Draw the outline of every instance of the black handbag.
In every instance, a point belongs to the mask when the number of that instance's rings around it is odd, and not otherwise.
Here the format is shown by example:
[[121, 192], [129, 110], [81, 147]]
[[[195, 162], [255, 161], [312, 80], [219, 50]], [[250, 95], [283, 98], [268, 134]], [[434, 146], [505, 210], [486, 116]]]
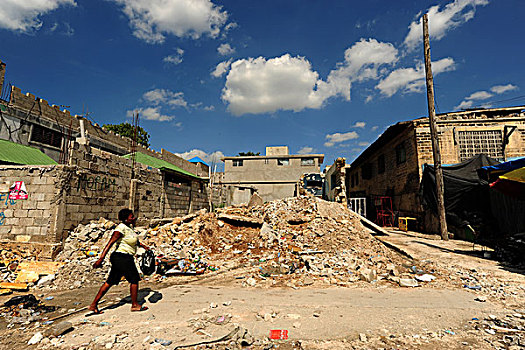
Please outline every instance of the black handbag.
[[151, 250], [146, 250], [144, 254], [142, 256], [140, 263], [140, 268], [144, 275], [150, 275], [154, 273], [155, 271], [155, 255], [153, 251]]

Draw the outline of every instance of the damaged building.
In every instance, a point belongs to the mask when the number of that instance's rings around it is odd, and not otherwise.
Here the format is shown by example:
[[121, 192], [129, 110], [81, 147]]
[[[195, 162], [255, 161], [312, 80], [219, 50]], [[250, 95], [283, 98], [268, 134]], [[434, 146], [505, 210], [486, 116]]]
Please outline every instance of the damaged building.
[[320, 167], [324, 159], [324, 154], [318, 154], [290, 155], [287, 146], [280, 146], [276, 147], [266, 147], [266, 155], [262, 156], [243, 156], [225, 157], [222, 159], [225, 164], [224, 176], [222, 180], [223, 185], [232, 186], [234, 189], [232, 193], [232, 204], [247, 203], [253, 193], [257, 193], [265, 201], [270, 201], [295, 196], [298, 192], [298, 183], [302, 175], [312, 173], [320, 174]]
[[204, 164], [190, 162], [164, 149], [158, 152], [140, 145], [133, 146], [132, 140], [107, 130], [81, 116], [76, 116], [29, 93], [23, 94], [19, 88], [10, 84], [4, 84], [5, 64], [0, 62], [0, 89], [2, 93], [0, 101], [0, 240], [1, 246], [14, 246], [22, 250], [30, 250], [44, 258], [51, 258], [59, 251], [69, 231], [79, 224], [105, 217], [116, 221], [118, 211], [124, 207], [132, 208], [141, 220], [183, 215], [209, 207], [207, 182], [208, 170]]
[[[428, 226], [432, 214], [424, 211], [418, 195], [424, 164], [433, 164], [431, 138], [428, 117], [400, 122], [390, 126], [384, 133], [354, 160], [346, 170], [345, 178], [347, 195], [350, 200], [357, 198], [366, 198], [368, 217], [378, 220], [378, 215], [386, 215], [388, 220], [384, 223], [391, 224], [393, 216], [416, 218], [421, 226]], [[482, 153], [501, 162], [525, 156], [525, 106], [504, 108], [476, 109], [441, 114], [437, 115], [437, 121], [441, 158], [443, 166], [460, 163]]]

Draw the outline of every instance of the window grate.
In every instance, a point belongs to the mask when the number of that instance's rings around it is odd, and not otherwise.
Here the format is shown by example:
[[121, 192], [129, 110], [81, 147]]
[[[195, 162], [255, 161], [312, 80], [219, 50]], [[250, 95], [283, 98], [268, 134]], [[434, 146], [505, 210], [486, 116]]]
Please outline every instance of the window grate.
[[490, 157], [500, 160], [504, 159], [502, 148], [502, 132], [499, 130], [484, 130], [482, 131], [459, 131], [458, 136], [459, 154], [461, 162], [480, 154], [485, 154]]
[[35, 124], [32, 128], [31, 136], [30, 141], [32, 142], [36, 142], [58, 148], [62, 147], [62, 134], [54, 130], [43, 127], [39, 125]]

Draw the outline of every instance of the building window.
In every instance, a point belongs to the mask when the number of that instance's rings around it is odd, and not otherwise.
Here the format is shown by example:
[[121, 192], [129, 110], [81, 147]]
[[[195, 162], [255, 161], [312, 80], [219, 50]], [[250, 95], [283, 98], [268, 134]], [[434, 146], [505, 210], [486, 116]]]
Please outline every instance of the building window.
[[403, 163], [406, 162], [406, 152], [405, 143], [403, 142], [398, 145], [397, 145], [395, 149], [396, 153], [396, 161], [398, 165]]
[[264, 163], [265, 165], [269, 164], [269, 159], [264, 159]]
[[380, 155], [378, 158], [377, 163], [378, 170], [378, 174], [381, 174], [385, 172], [385, 157], [384, 155]]
[[288, 166], [289, 164], [289, 159], [287, 158], [281, 158], [277, 159], [277, 165], [280, 166]]
[[301, 158], [301, 165], [304, 166], [313, 166], [315, 165], [315, 161], [314, 158]]
[[490, 157], [500, 160], [504, 160], [502, 145], [502, 132], [499, 130], [485, 130], [483, 131], [459, 131], [458, 134], [459, 156], [461, 162], [480, 154], [485, 154]]
[[62, 134], [54, 130], [40, 126], [41, 125], [34, 124], [32, 128], [31, 133], [30, 141], [51, 146], [57, 148], [61, 148], [62, 144]]
[[243, 166], [243, 160], [241, 159], [234, 159], [233, 162], [233, 166], [235, 167], [239, 167]]
[[371, 179], [373, 174], [372, 173], [372, 165], [371, 163], [367, 163], [362, 166], [362, 178], [365, 179]]

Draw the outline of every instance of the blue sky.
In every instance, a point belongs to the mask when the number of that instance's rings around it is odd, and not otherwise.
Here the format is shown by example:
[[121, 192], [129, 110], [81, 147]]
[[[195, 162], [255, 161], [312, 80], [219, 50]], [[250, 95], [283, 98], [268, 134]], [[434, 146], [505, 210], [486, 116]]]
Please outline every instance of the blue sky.
[[141, 124], [151, 135], [151, 147], [157, 150], [163, 148], [189, 158], [196, 155], [208, 161], [223, 155], [232, 156], [244, 151], [264, 152], [267, 145], [287, 145], [292, 153], [324, 153], [326, 166], [339, 156], [350, 162], [387, 127], [396, 122], [423, 116], [427, 113], [420, 23], [421, 13], [429, 13], [437, 112], [444, 112], [480, 106], [511, 106], [525, 104], [525, 79], [523, 35], [525, 31], [525, 0], [398, 0], [394, 1], [310, 0], [220, 1], [192, 0], [3, 0], [0, 9], [0, 59], [7, 63], [6, 81], [57, 105], [66, 105], [73, 114], [81, 114], [87, 110], [91, 119], [100, 124], [130, 121], [133, 111], [139, 111]]

